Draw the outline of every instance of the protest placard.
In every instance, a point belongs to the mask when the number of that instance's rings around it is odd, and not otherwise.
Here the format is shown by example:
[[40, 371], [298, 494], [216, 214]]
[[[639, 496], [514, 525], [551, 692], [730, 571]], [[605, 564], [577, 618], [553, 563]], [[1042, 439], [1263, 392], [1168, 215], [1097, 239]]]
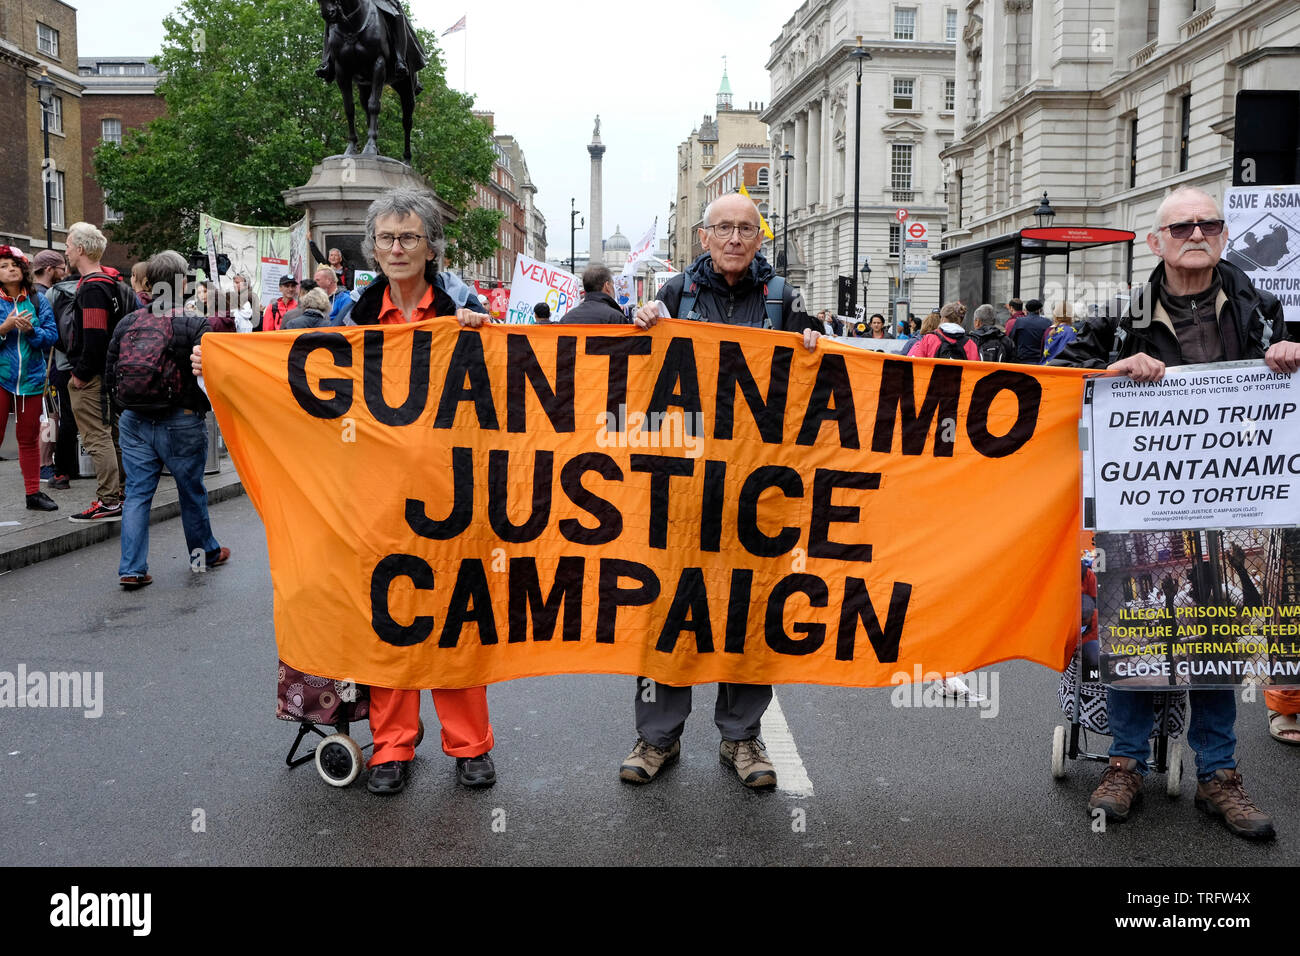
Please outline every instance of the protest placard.
[[1300, 184], [1279, 186], [1229, 187], [1225, 195], [1225, 219], [1230, 240], [1222, 258], [1246, 272], [1255, 288], [1273, 294], [1282, 303], [1286, 322], [1300, 323]]
[[558, 321], [568, 311], [579, 303], [581, 284], [577, 277], [570, 273], [519, 253], [515, 263], [506, 318], [507, 322], [513, 324], [528, 324], [534, 322], [533, 311], [535, 304], [544, 302], [550, 307], [552, 322]]

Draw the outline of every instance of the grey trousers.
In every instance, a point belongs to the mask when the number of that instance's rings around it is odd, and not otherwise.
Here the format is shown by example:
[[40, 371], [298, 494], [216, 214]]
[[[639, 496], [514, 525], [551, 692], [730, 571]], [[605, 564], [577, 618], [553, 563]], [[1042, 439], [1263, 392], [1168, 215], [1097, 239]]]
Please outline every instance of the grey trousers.
[[[679, 738], [692, 708], [692, 686], [676, 687], [638, 677], [635, 701], [635, 719], [639, 736], [655, 747], [668, 748]], [[773, 692], [771, 685], [718, 683], [714, 720], [724, 740], [739, 741], [759, 736], [761, 719], [772, 698]]]

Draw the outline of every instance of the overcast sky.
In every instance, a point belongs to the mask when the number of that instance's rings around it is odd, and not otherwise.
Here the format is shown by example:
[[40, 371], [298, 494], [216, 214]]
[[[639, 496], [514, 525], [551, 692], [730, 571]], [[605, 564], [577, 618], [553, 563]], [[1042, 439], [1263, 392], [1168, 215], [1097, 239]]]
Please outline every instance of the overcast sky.
[[[658, 235], [666, 238], [668, 205], [676, 191], [676, 147], [714, 106], [724, 55], [736, 106], [770, 99], [770, 80], [765, 68], [772, 41], [800, 4], [795, 0], [657, 0], [638, 4], [479, 0], [411, 0], [416, 25], [440, 34], [467, 13], [467, 29], [439, 39], [449, 85], [473, 93], [477, 108], [495, 112], [497, 131], [515, 135], [522, 145], [548, 227], [548, 258], [568, 258], [570, 196], [583, 216], [589, 214], [589, 143], [595, 114], [600, 114], [605, 153], [603, 230], [607, 239], [618, 225], [633, 244], [658, 216]], [[163, 34], [160, 19], [177, 6], [177, 0], [76, 0], [80, 56], [153, 55], [160, 51]], [[577, 232], [578, 251], [587, 249], [587, 230]], [[600, 21], [592, 21], [592, 9], [600, 11]]]

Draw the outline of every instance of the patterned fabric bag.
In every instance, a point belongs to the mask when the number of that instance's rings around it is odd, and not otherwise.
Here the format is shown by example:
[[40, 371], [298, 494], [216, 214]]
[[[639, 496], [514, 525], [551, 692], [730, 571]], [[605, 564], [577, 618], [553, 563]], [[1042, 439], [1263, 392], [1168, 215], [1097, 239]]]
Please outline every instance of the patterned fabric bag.
[[308, 720], [313, 723], [334, 726], [340, 723], [350, 723], [368, 718], [369, 710], [369, 688], [365, 685], [308, 675], [279, 661], [276, 718], [293, 721]]

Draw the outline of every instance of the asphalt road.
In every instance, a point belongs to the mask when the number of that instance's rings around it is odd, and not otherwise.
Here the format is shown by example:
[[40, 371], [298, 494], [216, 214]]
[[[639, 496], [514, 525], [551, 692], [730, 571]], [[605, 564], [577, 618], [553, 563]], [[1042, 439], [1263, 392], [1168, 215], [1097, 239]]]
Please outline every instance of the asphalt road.
[[491, 790], [470, 792], [456, 786], [452, 760], [440, 752], [432, 702], [424, 695], [423, 714], [428, 730], [407, 792], [389, 800], [370, 796], [361, 780], [342, 790], [326, 786], [310, 765], [291, 770], [283, 764], [295, 728], [274, 718], [276, 661], [264, 530], [246, 497], [213, 507], [214, 530], [235, 553], [229, 565], [203, 574], [190, 573], [177, 519], [153, 526], [152, 587], [127, 595], [116, 586], [118, 539], [0, 576], [0, 671], [103, 671], [103, 714], [95, 719], [71, 709], [0, 708], [0, 865], [638, 864], [1167, 865], [1300, 865], [1300, 750], [1275, 743], [1267, 736], [1262, 701], [1239, 708], [1237, 757], [1251, 795], [1273, 815], [1280, 837], [1270, 846], [1243, 842], [1193, 808], [1194, 775], [1185, 773], [1180, 800], [1166, 799], [1163, 777], [1148, 777], [1142, 805], [1129, 823], [1094, 833], [1085, 805], [1102, 765], [1077, 761], [1059, 783], [1049, 775], [1049, 739], [1061, 716], [1055, 700], [1058, 675], [1023, 661], [998, 665], [998, 716], [982, 719], [977, 709], [895, 707], [889, 690], [783, 685], [776, 692], [813, 794], [750, 793], [718, 763], [711, 688], [697, 688], [680, 764], [646, 788], [619, 784], [616, 769], [634, 741], [631, 677], [562, 676], [515, 681], [489, 688], [500, 782]]

